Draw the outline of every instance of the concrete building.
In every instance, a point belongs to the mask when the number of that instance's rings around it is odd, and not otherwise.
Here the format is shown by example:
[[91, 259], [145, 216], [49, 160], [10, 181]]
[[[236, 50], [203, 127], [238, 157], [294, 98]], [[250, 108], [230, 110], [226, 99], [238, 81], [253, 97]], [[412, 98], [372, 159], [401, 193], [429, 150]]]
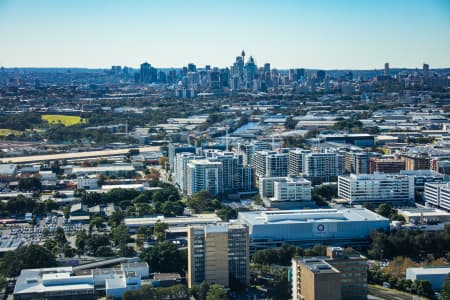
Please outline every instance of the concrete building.
[[374, 145], [375, 140], [374, 136], [369, 134], [362, 133], [360, 134], [319, 134], [318, 137], [319, 138], [326, 142], [331, 142], [349, 144], [362, 147], [370, 147]]
[[292, 261], [292, 289], [293, 299], [335, 299], [358, 300], [367, 299], [368, 290], [367, 283], [367, 259], [357, 253], [346, 253], [343, 248], [337, 247], [327, 247], [327, 257], [319, 257], [298, 259], [294, 258]]
[[162, 222], [167, 224], [171, 228], [175, 227], [180, 228], [191, 226], [196, 226], [211, 225], [221, 221], [221, 219], [214, 213], [207, 214], [194, 214], [190, 216], [164, 217], [165, 216], [148, 217], [124, 218], [124, 224], [128, 227], [130, 232], [133, 233], [141, 226], [148, 227], [154, 227], [157, 222]]
[[238, 155], [242, 155], [243, 159], [243, 164], [244, 166], [253, 165], [253, 156], [255, 152], [259, 151], [268, 150], [266, 151], [272, 150], [272, 148], [271, 144], [266, 142], [260, 141], [256, 141], [252, 143], [238, 143], [237, 147], [237, 151]]
[[450, 267], [446, 266], [440, 267], [429, 267], [407, 268], [406, 271], [406, 279], [409, 279], [413, 281], [418, 280], [427, 280], [431, 283], [432, 287], [435, 291], [440, 291], [442, 288], [445, 281], [447, 277], [450, 272]]
[[117, 177], [126, 176], [135, 176], [136, 170], [134, 166], [130, 164], [118, 164], [116, 165], [100, 165], [96, 167], [78, 167], [78, 166], [70, 168], [66, 168], [65, 171], [68, 174], [73, 174], [79, 176], [99, 175], [102, 174], [108, 176], [119, 176]]
[[404, 171], [400, 171], [401, 176], [402, 175], [406, 175], [414, 178], [414, 182], [415, 188], [416, 190], [423, 191], [424, 189], [425, 183], [440, 183], [445, 181], [445, 176], [432, 170], [406, 170]]
[[339, 176], [338, 181], [338, 196], [346, 200], [351, 204], [358, 204], [371, 203], [375, 205], [387, 202], [394, 206], [401, 206], [413, 204], [415, 199], [414, 178], [404, 175], [393, 175], [376, 173], [374, 174], [359, 174], [361, 175], [352, 174], [348, 176]]
[[369, 159], [369, 171], [371, 174], [376, 172], [383, 173], [390, 173], [395, 174], [395, 173], [399, 174], [401, 170], [405, 170], [405, 161], [401, 159], [389, 158], [375, 158], [373, 157]]
[[253, 157], [253, 164], [255, 168], [255, 173], [257, 177], [282, 177], [287, 176], [288, 172], [288, 157], [287, 153], [278, 153], [274, 151], [256, 151]]
[[239, 212], [238, 217], [238, 222], [249, 227], [250, 240], [251, 250], [270, 247], [277, 247], [287, 242], [293, 244], [304, 246], [310, 246], [319, 243], [336, 246], [357, 245], [363, 245], [367, 244], [369, 235], [371, 231], [380, 229], [387, 230], [390, 223], [389, 219], [383, 217], [369, 210], [362, 208], [341, 208], [337, 209], [316, 209], [294, 210], [260, 211]]
[[218, 224], [203, 226], [188, 226], [188, 265], [187, 282], [189, 288], [204, 281], [211, 283], [218, 283], [228, 288], [231, 277], [245, 285], [248, 283], [249, 270], [249, 250], [248, 227], [239, 224], [217, 223]]
[[344, 153], [344, 165], [345, 171], [349, 173], [362, 174], [368, 174], [369, 172], [369, 157], [371, 157], [371, 154], [367, 152], [358, 152], [348, 151]]
[[403, 154], [401, 156], [405, 163], [405, 170], [409, 171], [414, 170], [429, 170], [431, 166], [431, 160], [428, 154]]
[[132, 290], [138, 290], [141, 286], [141, 277], [148, 277], [148, 270], [149, 268], [147, 263], [133, 263], [131, 264], [122, 264], [120, 268], [98, 269], [92, 269], [87, 275], [75, 275], [72, 267], [63, 267], [36, 269], [23, 269], [20, 275], [17, 279], [13, 294], [15, 299], [23, 300], [66, 299], [97, 299], [97, 292], [104, 291], [105, 295], [120, 298], [125, 291]]
[[314, 184], [319, 184], [325, 182], [335, 181], [339, 175], [342, 175], [344, 171], [344, 158], [342, 154], [336, 153], [305, 153], [303, 157], [303, 175], [308, 179]]
[[340, 281], [340, 272], [329, 264], [323, 260], [317, 259], [293, 259], [292, 264], [292, 299], [297, 300], [341, 300]]
[[293, 149], [288, 151], [288, 174], [290, 175], [294, 175], [296, 176], [302, 173], [303, 173], [303, 155], [310, 152], [309, 150], [299, 149]]
[[187, 189], [187, 164], [192, 160], [197, 159], [201, 159], [202, 157], [197, 156], [194, 154], [190, 152], [181, 152], [176, 154], [174, 159], [173, 166], [174, 164], [173, 171], [175, 174], [175, 181], [176, 183], [183, 193], [186, 193]]
[[186, 152], [194, 154], [196, 153], [196, 149], [195, 146], [193, 146], [186, 144], [170, 143], [168, 147], [168, 159], [170, 167], [170, 170], [174, 170], [174, 163], [176, 154], [179, 153]]
[[424, 196], [425, 202], [427, 206], [440, 208], [450, 212], [450, 182], [445, 183], [425, 183]]
[[259, 180], [259, 191], [265, 206], [269, 207], [286, 209], [291, 208], [298, 208], [312, 205], [311, 190], [311, 182], [301, 177], [290, 176], [288, 177], [261, 177]]
[[222, 162], [216, 162], [205, 159], [197, 160], [198, 159], [188, 162], [187, 167], [187, 173], [186, 192], [188, 195], [192, 195], [200, 191], [207, 190], [213, 195], [217, 195], [223, 192]]

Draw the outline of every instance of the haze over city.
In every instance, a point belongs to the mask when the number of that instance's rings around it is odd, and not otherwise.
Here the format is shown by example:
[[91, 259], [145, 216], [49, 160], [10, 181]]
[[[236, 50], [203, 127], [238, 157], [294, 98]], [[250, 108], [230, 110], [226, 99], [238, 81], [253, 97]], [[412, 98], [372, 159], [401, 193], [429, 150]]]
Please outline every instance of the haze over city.
[[98, 0], [64, 1], [51, 0], [35, 1], [23, 1], [1, 0], [0, 5], [0, 34], [2, 41], [0, 52], [0, 65], [7, 67], [77, 67], [104, 68], [115, 64], [137, 67], [145, 60], [157, 67], [179, 67], [191, 62], [200, 66], [209, 65], [223, 67], [230, 65], [234, 56], [242, 49], [256, 58], [259, 65], [270, 62], [274, 67], [284, 69], [296, 67], [327, 69], [375, 69], [388, 60], [392, 67], [419, 68], [425, 61], [435, 68], [450, 67], [450, 2], [445, 0], [379, 1], [358, 1], [354, 0], [334, 1], [295, 1], [291, 0], [271, 1], [208, 1], [204, 0], [184, 1], [180, 0], [158, 1], [102, 1]]

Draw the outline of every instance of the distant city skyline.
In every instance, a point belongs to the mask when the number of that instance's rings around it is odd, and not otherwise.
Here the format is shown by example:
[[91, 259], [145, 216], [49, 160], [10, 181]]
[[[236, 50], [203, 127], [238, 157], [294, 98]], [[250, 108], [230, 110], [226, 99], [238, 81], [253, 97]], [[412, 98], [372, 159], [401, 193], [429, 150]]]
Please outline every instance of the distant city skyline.
[[431, 69], [450, 67], [450, 2], [445, 0], [419, 1], [394, 0], [366, 1], [347, 0], [297, 1], [291, 0], [269, 1], [248, 0], [244, 1], [231, 0], [220, 2], [202, 0], [184, 1], [179, 0], [155, 1], [120, 1], [82, 0], [70, 2], [51, 0], [34, 1], [16, 0], [1, 0], [0, 5], [0, 35], [2, 42], [0, 49], [0, 67], [74, 67], [107, 68], [114, 64], [136, 68], [146, 61], [158, 68], [182, 67], [191, 62], [200, 67], [207, 65], [225, 67], [232, 65], [236, 56], [245, 48], [247, 58], [253, 56], [259, 68], [269, 61], [273, 68], [346, 69], [382, 69], [385, 62], [389, 62], [390, 68], [421, 68], [423, 63], [429, 64]]

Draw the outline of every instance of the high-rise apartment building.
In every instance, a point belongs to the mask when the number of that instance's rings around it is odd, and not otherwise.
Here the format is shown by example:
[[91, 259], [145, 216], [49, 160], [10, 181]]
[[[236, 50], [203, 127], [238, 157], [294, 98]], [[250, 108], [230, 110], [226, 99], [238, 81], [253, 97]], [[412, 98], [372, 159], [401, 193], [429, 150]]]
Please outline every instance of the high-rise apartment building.
[[260, 141], [256, 141], [252, 143], [238, 143], [237, 152], [239, 156], [240, 154], [243, 158], [243, 162], [242, 162], [244, 166], [251, 165], [253, 165], [252, 159], [255, 152], [258, 151], [268, 150], [272, 150], [272, 148], [271, 144], [266, 142]]
[[299, 149], [292, 149], [288, 151], [288, 174], [296, 176], [302, 173], [303, 173], [303, 155], [310, 152], [309, 150]]
[[175, 155], [178, 153], [187, 152], [195, 154], [196, 150], [195, 146], [193, 146], [188, 144], [170, 143], [168, 146], [168, 159], [170, 167], [170, 169], [173, 173], [174, 167]]
[[336, 180], [338, 176], [342, 175], [344, 171], [344, 157], [342, 154], [331, 152], [333, 153], [305, 153], [303, 157], [303, 173], [306, 178], [312, 181], [313, 184], [317, 184], [330, 181]]
[[253, 157], [253, 164], [255, 168], [255, 172], [258, 177], [283, 177], [287, 176], [288, 172], [288, 153], [278, 153], [274, 151], [256, 151]]
[[199, 284], [203, 281], [220, 284], [228, 287], [231, 280], [236, 280], [245, 285], [248, 284], [249, 274], [249, 241], [248, 226], [237, 224], [219, 223], [215, 225], [197, 226], [188, 226], [188, 266], [187, 281], [189, 289], [195, 284]]
[[199, 159], [197, 160], [192, 160], [187, 163], [187, 170], [186, 174], [187, 178], [186, 183], [186, 191], [188, 195], [192, 195], [200, 191], [207, 190], [213, 195], [217, 195], [223, 192], [222, 164], [221, 162], [216, 162], [205, 159]]

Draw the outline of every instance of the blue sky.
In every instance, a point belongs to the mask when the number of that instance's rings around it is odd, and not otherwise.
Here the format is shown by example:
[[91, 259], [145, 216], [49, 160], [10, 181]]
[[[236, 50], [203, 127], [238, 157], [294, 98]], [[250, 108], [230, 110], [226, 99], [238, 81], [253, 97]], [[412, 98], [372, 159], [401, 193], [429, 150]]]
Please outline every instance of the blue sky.
[[156, 67], [178, 67], [194, 61], [197, 65], [230, 66], [242, 49], [249, 55], [253, 55], [258, 65], [270, 62], [274, 68], [298, 67], [331, 69], [336, 68], [370, 69], [383, 67], [386, 61], [393, 67], [421, 67], [424, 62], [429, 63], [431, 67], [450, 67], [450, 0], [239, 0], [151, 0], [147, 1], [129, 0], [118, 1], [112, 0], [0, 0], [0, 65], [7, 67], [109, 67], [113, 65], [125, 65], [135, 67], [146, 60]]

